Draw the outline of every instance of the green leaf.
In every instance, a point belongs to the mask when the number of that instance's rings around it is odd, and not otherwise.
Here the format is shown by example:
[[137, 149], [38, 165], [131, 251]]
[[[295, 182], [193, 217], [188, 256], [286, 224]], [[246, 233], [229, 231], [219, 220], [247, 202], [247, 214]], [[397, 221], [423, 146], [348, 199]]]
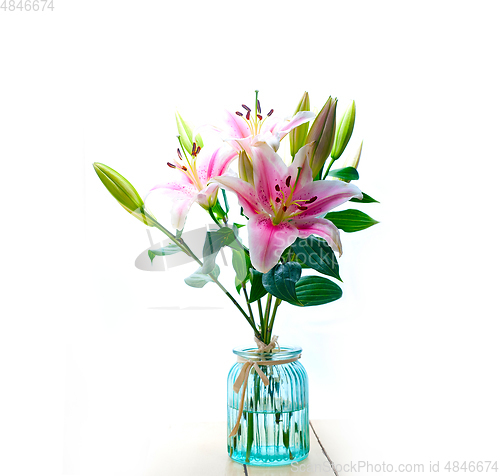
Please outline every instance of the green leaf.
[[334, 277], [342, 281], [339, 274], [339, 265], [332, 249], [324, 239], [313, 236], [310, 236], [305, 239], [298, 238], [293, 244], [292, 249], [299, 260], [307, 266], [323, 274]]
[[263, 297], [267, 294], [267, 292], [262, 283], [262, 278], [263, 274], [255, 269], [250, 269], [251, 289], [249, 300], [250, 303], [254, 302]]
[[203, 273], [210, 273], [214, 268], [217, 255], [222, 247], [232, 244], [233, 247], [238, 247], [233, 230], [230, 228], [225, 227], [213, 232], [207, 232], [207, 233], [203, 249]]
[[353, 167], [343, 167], [343, 168], [331, 170], [328, 174], [330, 176], [338, 178], [342, 180], [357, 180], [359, 179], [359, 175], [357, 169]]
[[[192, 287], [198, 288], [202, 288], [208, 283], [213, 281], [211, 277], [207, 274], [203, 272], [201, 266], [197, 271], [188, 277], [184, 279], [185, 283]], [[211, 273], [216, 277], [218, 277], [220, 273], [220, 268], [216, 264]]]
[[346, 232], [353, 232], [360, 231], [376, 224], [380, 223], [366, 214], [358, 210], [352, 209], [336, 212], [331, 212], [326, 215], [325, 218], [331, 221], [336, 226]]
[[250, 260], [247, 254], [243, 248], [238, 249], [232, 249], [232, 264], [235, 271], [237, 280], [242, 283], [248, 280], [249, 274]]
[[148, 250], [148, 255], [150, 258], [152, 263], [156, 256], [166, 256], [175, 254], [182, 251], [182, 250], [178, 245], [174, 244], [170, 244], [166, 246], [159, 249], [153, 250]]
[[299, 263], [295, 262], [288, 262], [284, 264], [278, 264], [262, 277], [262, 284], [267, 291], [276, 297], [280, 299], [296, 305], [301, 306], [301, 302], [297, 298], [295, 288], [295, 284], [300, 278], [302, 269]]
[[339, 299], [342, 295], [342, 290], [338, 285], [326, 278], [315, 276], [305, 276], [298, 281], [295, 288], [297, 297], [303, 306], [315, 306], [325, 304]]
[[363, 194], [363, 198], [361, 199], [354, 198], [350, 199], [350, 201], [360, 203], [379, 203], [379, 202], [370, 196], [364, 193]]

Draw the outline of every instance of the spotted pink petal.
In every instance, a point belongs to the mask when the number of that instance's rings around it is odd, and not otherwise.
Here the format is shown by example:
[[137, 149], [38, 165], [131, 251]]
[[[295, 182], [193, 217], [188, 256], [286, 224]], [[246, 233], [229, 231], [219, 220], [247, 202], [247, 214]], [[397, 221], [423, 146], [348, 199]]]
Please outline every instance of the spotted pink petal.
[[341, 256], [342, 252], [342, 248], [339, 230], [333, 223], [326, 219], [322, 218], [306, 218], [304, 219], [295, 219], [290, 223], [298, 229], [298, 236], [301, 238], [306, 238], [311, 235], [316, 235], [325, 239], [333, 251], [337, 251]]
[[191, 183], [183, 173], [178, 173], [178, 181], [172, 181], [159, 184], [152, 188], [148, 193], [145, 198], [146, 199], [153, 192], [157, 193], [158, 192], [163, 194], [173, 199], [189, 199], [195, 196], [198, 192], [197, 188]]
[[254, 170], [254, 182], [260, 204], [268, 213], [272, 213], [270, 202], [274, 202], [277, 195], [276, 186], [279, 186], [281, 190], [288, 190], [285, 184], [287, 168], [282, 160], [269, 145], [264, 143], [257, 147], [253, 148], [253, 153], [252, 157]]
[[197, 159], [196, 164], [198, 175], [202, 184], [206, 184], [212, 177], [216, 177], [224, 174], [232, 162], [237, 157], [237, 153], [235, 150], [228, 147], [221, 147], [213, 151], [206, 148], [202, 149]]
[[250, 136], [251, 134], [249, 127], [246, 121], [241, 117], [235, 114], [225, 110], [225, 117], [223, 121], [227, 128], [226, 132], [230, 138], [242, 138]]
[[255, 189], [248, 183], [238, 178], [227, 175], [218, 177], [214, 178], [213, 177], [212, 182], [219, 185], [223, 189], [233, 192], [238, 196], [239, 203], [243, 209], [245, 215], [249, 217], [263, 212], [262, 206], [259, 202]]
[[248, 225], [248, 231], [250, 259], [255, 269], [265, 274], [274, 267], [278, 262], [284, 250], [292, 244], [296, 239], [298, 235], [298, 229], [287, 222], [283, 222], [277, 225], [273, 224], [271, 218], [266, 215], [263, 214], [251, 216]]
[[359, 188], [352, 184], [337, 180], [319, 181], [311, 182], [295, 192], [293, 196], [294, 200], [309, 200], [316, 196], [317, 198], [312, 204], [306, 204], [307, 210], [300, 213], [300, 218], [313, 217], [323, 214], [353, 198], [362, 198], [362, 193]]

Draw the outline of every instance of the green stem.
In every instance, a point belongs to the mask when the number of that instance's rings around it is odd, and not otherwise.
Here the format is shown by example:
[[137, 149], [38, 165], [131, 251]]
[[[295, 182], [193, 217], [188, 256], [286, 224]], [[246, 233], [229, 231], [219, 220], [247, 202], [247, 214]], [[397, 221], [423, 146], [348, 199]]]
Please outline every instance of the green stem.
[[329, 172], [334, 162], [334, 159], [332, 158], [329, 164], [323, 177], [323, 180], [325, 180], [328, 175]]
[[261, 299], [258, 299], [257, 303], [258, 303], [259, 316], [260, 320], [261, 333], [262, 335], [264, 323], [263, 320], [264, 314], [263, 316], [263, 311], [261, 301]]
[[262, 341], [266, 344], [269, 344], [269, 341], [267, 339], [267, 330], [269, 322], [269, 318], [271, 307], [272, 297], [274, 297], [270, 294], [268, 294], [266, 305], [264, 320], [264, 330], [263, 335], [264, 341]]
[[280, 299], [276, 299], [272, 315], [271, 317], [271, 321], [268, 328], [268, 336], [269, 343], [272, 336], [272, 332], [276, 315], [277, 311], [278, 308], [282, 301]]
[[210, 215], [214, 221], [219, 227], [220, 228], [222, 228], [218, 220], [213, 212], [212, 208], [209, 208], [208, 211]]
[[[169, 239], [179, 246], [186, 254], [192, 258], [201, 266], [203, 266], [202, 262], [194, 253], [184, 241], [182, 238], [177, 238], [147, 213], [145, 213], [146, 217], [154, 224], [154, 226], [167, 235]], [[249, 323], [254, 331], [257, 336], [258, 334], [258, 330], [254, 323], [239, 304], [224, 286], [219, 282], [217, 278], [212, 272], [208, 274], [215, 284], [221, 289], [237, 308]]]
[[246, 288], [245, 284], [243, 284], [242, 287], [247, 305], [250, 317], [254, 325], [253, 327], [255, 328], [255, 321], [253, 313], [250, 302], [249, 301], [249, 297]]

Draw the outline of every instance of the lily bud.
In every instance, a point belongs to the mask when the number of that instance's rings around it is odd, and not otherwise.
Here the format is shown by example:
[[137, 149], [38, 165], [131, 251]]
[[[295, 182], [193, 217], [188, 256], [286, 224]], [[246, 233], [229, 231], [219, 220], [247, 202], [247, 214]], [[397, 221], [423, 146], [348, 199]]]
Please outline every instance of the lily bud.
[[203, 142], [201, 137], [198, 133], [194, 139], [191, 125], [182, 118], [178, 111], [176, 113], [176, 121], [181, 143], [186, 152], [186, 153], [190, 154], [193, 148], [193, 143], [196, 142], [197, 146], [201, 148], [203, 147]]
[[[346, 159], [345, 164], [344, 162], [344, 167], [353, 167], [357, 169], [359, 162], [362, 150], [363, 142], [361, 142], [360, 146], [357, 152], [354, 157], [350, 159]], [[350, 182], [350, 180], [343, 180], [346, 182]]]
[[336, 113], [337, 99], [332, 100], [330, 96], [313, 123], [306, 139], [306, 143], [315, 142], [315, 148], [312, 155], [310, 164], [313, 176], [315, 178], [322, 169], [325, 162], [331, 153], [334, 141], [336, 121]]
[[[290, 150], [292, 158], [295, 156], [299, 149], [303, 147], [306, 143], [306, 139], [308, 131], [309, 125], [307, 122], [292, 130], [289, 135], [290, 135]], [[306, 91], [303, 95], [295, 111], [294, 115], [301, 111], [310, 111], [310, 104], [308, 92]]]
[[117, 172], [111, 168], [101, 163], [96, 162], [92, 165], [103, 184], [124, 209], [148, 226], [153, 226], [153, 224], [145, 214], [145, 206], [142, 199], [130, 182]]
[[254, 187], [253, 169], [253, 165], [251, 160], [248, 156], [246, 152], [243, 150], [239, 152], [238, 165], [239, 177], [243, 180], [249, 183]]
[[355, 103], [356, 102], [352, 101], [351, 105], [348, 107], [340, 121], [339, 126], [337, 129], [335, 136], [334, 144], [331, 156], [335, 162], [342, 154], [346, 147], [351, 137], [353, 131], [355, 120]]

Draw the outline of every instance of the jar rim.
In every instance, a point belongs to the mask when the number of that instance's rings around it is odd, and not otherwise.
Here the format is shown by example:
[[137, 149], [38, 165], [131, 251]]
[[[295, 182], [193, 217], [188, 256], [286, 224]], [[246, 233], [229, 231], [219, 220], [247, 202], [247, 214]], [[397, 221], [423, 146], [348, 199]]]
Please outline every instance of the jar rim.
[[283, 346], [279, 346], [279, 351], [269, 352], [258, 352], [258, 348], [254, 346], [242, 346], [234, 348], [233, 351], [234, 354], [248, 360], [284, 360], [296, 357], [300, 355], [302, 351], [302, 348], [298, 346], [291, 346], [285, 345]]

